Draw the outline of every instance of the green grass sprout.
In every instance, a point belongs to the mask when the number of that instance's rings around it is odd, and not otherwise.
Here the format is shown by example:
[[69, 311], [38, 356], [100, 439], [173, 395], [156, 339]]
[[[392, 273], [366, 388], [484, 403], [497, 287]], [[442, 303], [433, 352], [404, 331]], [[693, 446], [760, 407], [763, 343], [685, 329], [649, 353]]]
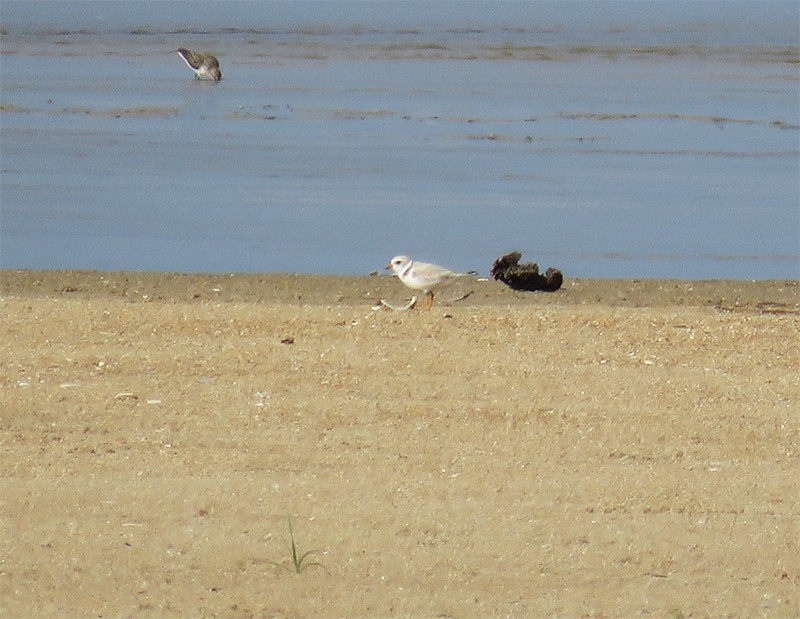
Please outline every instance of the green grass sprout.
[[291, 557], [292, 567], [296, 574], [300, 574], [307, 568], [316, 566], [325, 569], [321, 563], [313, 561], [307, 561], [310, 555], [315, 554], [314, 551], [307, 551], [301, 554], [298, 549], [298, 548], [291, 516], [289, 516], [288, 521], [290, 537], [291, 551]]

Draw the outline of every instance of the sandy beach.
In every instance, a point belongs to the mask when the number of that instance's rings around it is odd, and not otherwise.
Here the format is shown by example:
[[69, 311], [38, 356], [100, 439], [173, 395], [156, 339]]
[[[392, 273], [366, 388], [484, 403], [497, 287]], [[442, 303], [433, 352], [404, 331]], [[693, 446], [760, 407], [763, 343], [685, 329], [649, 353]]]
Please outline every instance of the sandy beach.
[[[797, 502], [800, 431], [800, 288], [797, 281], [571, 280], [557, 293], [517, 293], [494, 281], [467, 280], [427, 311], [396, 312], [372, 308], [380, 298], [400, 303], [411, 296], [396, 278], [293, 275], [224, 275], [0, 270], [0, 386], [2, 533], [0, 541], [0, 614], [5, 617], [799, 617], [800, 606], [800, 509]], [[292, 562], [292, 540], [301, 559], [299, 574]]]

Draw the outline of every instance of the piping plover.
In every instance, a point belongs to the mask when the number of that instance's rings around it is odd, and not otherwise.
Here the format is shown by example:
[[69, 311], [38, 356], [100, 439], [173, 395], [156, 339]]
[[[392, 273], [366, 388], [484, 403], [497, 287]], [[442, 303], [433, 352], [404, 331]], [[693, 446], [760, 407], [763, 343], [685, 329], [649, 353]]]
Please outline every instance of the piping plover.
[[424, 307], [429, 309], [432, 305], [434, 294], [436, 289], [449, 283], [464, 274], [453, 272], [443, 267], [433, 264], [415, 261], [409, 257], [404, 255], [393, 257], [385, 269], [390, 269], [396, 274], [403, 284], [414, 290], [422, 290], [426, 297]]
[[208, 53], [194, 52], [184, 48], [180, 48], [176, 51], [186, 63], [195, 73], [195, 79], [211, 79], [215, 81], [220, 81], [222, 77], [218, 59], [214, 56]]

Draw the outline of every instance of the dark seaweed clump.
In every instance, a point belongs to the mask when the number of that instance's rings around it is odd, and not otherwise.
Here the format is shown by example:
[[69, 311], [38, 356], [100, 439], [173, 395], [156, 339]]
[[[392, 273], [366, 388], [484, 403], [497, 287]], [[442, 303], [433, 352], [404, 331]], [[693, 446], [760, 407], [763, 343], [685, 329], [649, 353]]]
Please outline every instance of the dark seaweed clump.
[[522, 254], [518, 252], [511, 252], [495, 260], [491, 268], [491, 274], [494, 279], [502, 282], [515, 290], [552, 292], [557, 290], [563, 285], [563, 276], [561, 271], [550, 266], [543, 275], [539, 271], [538, 263], [527, 263], [519, 264]]

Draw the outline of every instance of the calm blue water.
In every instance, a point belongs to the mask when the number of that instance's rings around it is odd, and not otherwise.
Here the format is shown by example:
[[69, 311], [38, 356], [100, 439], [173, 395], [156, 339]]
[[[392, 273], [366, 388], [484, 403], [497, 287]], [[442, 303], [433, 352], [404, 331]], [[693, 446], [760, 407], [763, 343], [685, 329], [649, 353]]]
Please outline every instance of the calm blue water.
[[[798, 61], [798, 3], [585, 3], [340, 3], [85, 3], [3, 2], [0, 67], [0, 265], [4, 268], [86, 268], [111, 270], [303, 272], [361, 274], [380, 268], [395, 254], [404, 253], [459, 269], [486, 272], [495, 257], [514, 249], [543, 267], [557, 266], [568, 276], [718, 278], [800, 278], [800, 65]], [[174, 51], [179, 46], [216, 52], [225, 77], [221, 83], [197, 82]]]

